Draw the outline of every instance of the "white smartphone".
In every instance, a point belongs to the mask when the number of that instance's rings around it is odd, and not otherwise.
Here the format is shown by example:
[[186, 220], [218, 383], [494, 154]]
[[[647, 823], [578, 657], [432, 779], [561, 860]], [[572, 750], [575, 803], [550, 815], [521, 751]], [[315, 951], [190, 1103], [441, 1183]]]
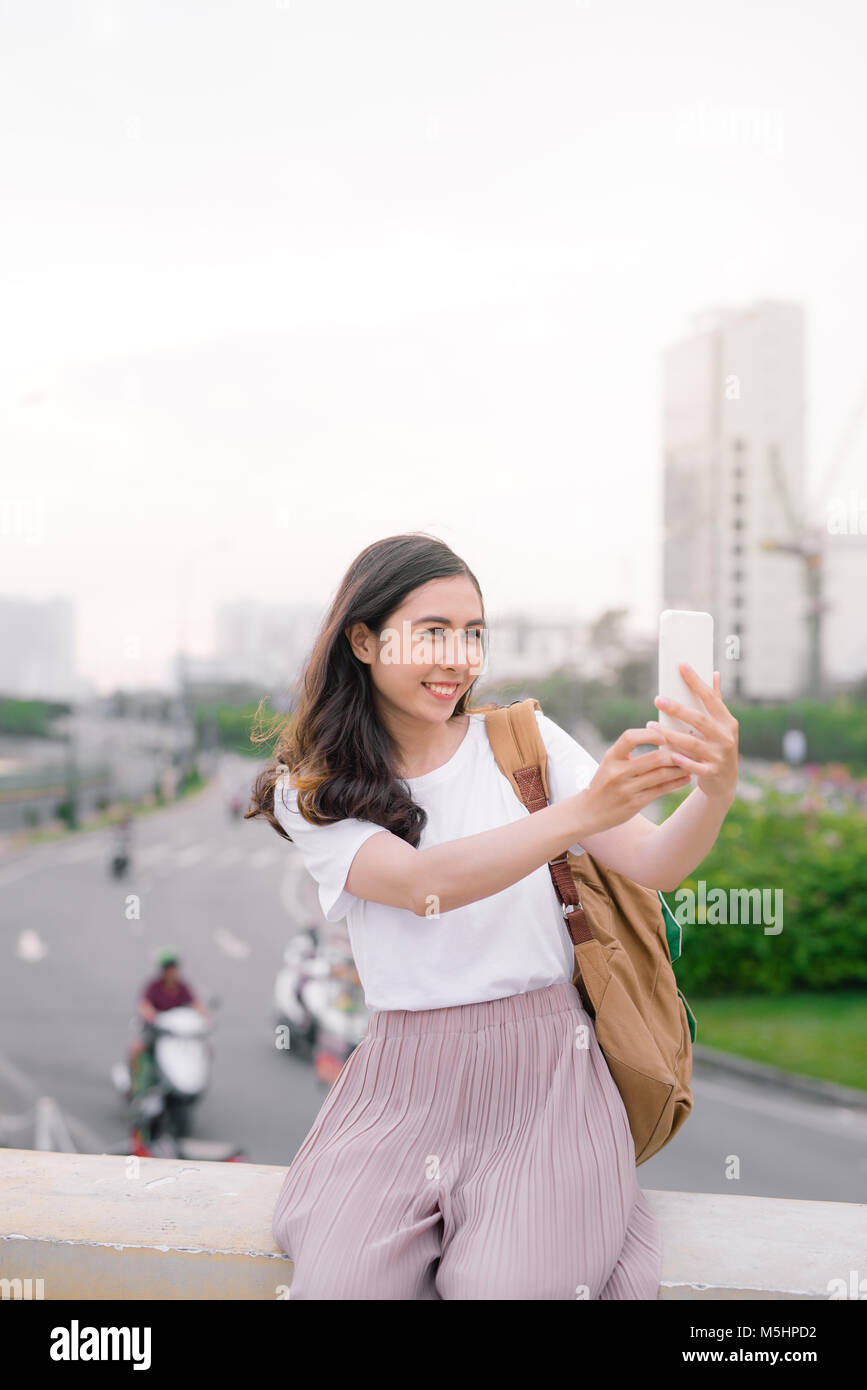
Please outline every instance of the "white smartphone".
[[[704, 712], [704, 706], [699, 698], [685, 683], [679, 672], [679, 663], [688, 663], [708, 686], [713, 687], [713, 616], [708, 612], [681, 610], [665, 610], [660, 614], [659, 639], [658, 694]], [[654, 717], [661, 726], [696, 735], [697, 730], [683, 721], [657, 708]]]

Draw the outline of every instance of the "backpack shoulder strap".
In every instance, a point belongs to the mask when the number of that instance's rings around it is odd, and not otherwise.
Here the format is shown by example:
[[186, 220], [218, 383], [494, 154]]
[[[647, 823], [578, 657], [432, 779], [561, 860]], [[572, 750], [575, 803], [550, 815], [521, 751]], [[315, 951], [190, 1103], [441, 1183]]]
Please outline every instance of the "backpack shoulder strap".
[[484, 714], [486, 730], [498, 767], [511, 783], [519, 799], [531, 812], [548, 804], [547, 770], [547, 753], [534, 712], [542, 707], [537, 699], [530, 697]]
[[[548, 805], [547, 752], [534, 712], [541, 707], [539, 701], [530, 697], [485, 714], [486, 728], [497, 765], [511, 783], [519, 799], [531, 813]], [[593, 938], [583, 910], [566, 851], [556, 859], [549, 861], [549, 869], [555, 890], [564, 912], [567, 928], [574, 944]]]

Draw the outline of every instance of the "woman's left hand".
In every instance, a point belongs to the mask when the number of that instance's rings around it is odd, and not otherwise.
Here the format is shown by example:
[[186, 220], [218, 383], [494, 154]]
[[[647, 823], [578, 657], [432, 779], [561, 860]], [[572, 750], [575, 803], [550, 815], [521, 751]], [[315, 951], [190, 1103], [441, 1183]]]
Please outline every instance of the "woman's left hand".
[[706, 712], [699, 711], [680, 702], [657, 696], [653, 703], [668, 714], [682, 720], [698, 732], [698, 737], [666, 727], [662, 728], [666, 744], [671, 750], [672, 759], [690, 773], [696, 775], [699, 788], [709, 799], [725, 801], [730, 804], [734, 799], [738, 775], [738, 723], [724, 704], [720, 692], [720, 672], [714, 672], [714, 689], [704, 683], [690, 665], [683, 663], [678, 668], [686, 684], [700, 697]]

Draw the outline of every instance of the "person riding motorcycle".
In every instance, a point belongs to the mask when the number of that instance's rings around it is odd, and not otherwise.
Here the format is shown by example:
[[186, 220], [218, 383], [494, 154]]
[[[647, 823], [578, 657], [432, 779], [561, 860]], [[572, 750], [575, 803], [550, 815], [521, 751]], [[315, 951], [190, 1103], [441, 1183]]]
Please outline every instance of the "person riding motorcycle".
[[180, 956], [171, 948], [160, 952], [156, 958], [161, 973], [148, 981], [142, 991], [137, 1006], [143, 1025], [139, 1038], [130, 1047], [130, 1075], [132, 1079], [131, 1094], [135, 1093], [152, 1067], [154, 1034], [151, 1026], [158, 1013], [183, 1005], [193, 1007], [206, 1018], [210, 1016], [207, 1008], [196, 998], [186, 982], [179, 975]]
[[123, 811], [112, 827], [112, 841], [110, 867], [113, 874], [119, 876], [124, 873], [129, 865], [131, 856], [132, 830], [132, 819], [128, 811]]

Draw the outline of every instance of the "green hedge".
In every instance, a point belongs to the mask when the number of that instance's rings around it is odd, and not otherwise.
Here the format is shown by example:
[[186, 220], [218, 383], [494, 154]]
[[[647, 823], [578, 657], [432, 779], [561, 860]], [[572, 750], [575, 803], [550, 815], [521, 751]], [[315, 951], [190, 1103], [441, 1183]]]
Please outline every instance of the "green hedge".
[[[856, 804], [840, 813], [821, 808], [804, 813], [800, 799], [770, 791], [761, 802], [734, 802], [711, 852], [681, 887], [697, 893], [699, 879], [710, 889], [782, 889], [782, 932], [766, 935], [762, 924], [684, 923], [682, 956], [675, 969], [683, 992], [710, 995], [736, 991], [777, 995], [800, 990], [867, 989], [867, 815]], [[675, 892], [664, 895], [672, 911], [683, 916], [684, 899]], [[665, 818], [678, 803], [680, 798], [666, 798]]]
[[1, 698], [0, 703], [0, 733], [20, 737], [52, 737], [52, 720], [60, 715], [69, 713], [71, 707], [68, 703], [37, 700], [24, 700], [12, 698]]
[[193, 714], [198, 748], [209, 746], [214, 739], [221, 749], [258, 759], [269, 757], [271, 747], [258, 745], [251, 741], [251, 733], [256, 722], [257, 706], [253, 705], [238, 707], [225, 704], [207, 705], [199, 703]]
[[750, 756], [782, 761], [782, 735], [788, 727], [797, 727], [803, 730], [807, 739], [807, 761], [814, 763], [839, 762], [847, 764], [854, 773], [867, 772], [867, 705], [854, 703], [842, 698], [830, 704], [801, 701], [789, 705], [766, 708], [730, 706], [739, 723], [739, 742], [742, 752]]
[[[812, 763], [838, 762], [847, 766], [854, 775], [867, 774], [867, 706], [850, 704], [844, 701], [831, 705], [802, 702], [769, 708], [743, 706], [727, 701], [727, 705], [739, 723], [739, 749], [744, 756], [782, 762], [782, 737], [787, 728], [796, 727], [803, 729], [807, 739], [806, 761]], [[587, 715], [605, 737], [613, 741], [625, 728], [641, 726], [658, 714], [653, 703], [613, 696], [605, 701], [598, 701]]]
[[[807, 738], [807, 762], [814, 763], [838, 762], [846, 766], [853, 775], [867, 775], [867, 704], [842, 695], [829, 703], [801, 701], [771, 706], [744, 705], [729, 698], [725, 702], [739, 722], [739, 748], [744, 756], [782, 762], [782, 737], [788, 727], [802, 728]], [[624, 693], [622, 684], [615, 688], [597, 681], [580, 682], [570, 673], [556, 673], [540, 681], [529, 681], [526, 688], [516, 683], [491, 687], [489, 697], [505, 702], [533, 694], [553, 720], [567, 728], [581, 717], [595, 725], [606, 739], [613, 742], [626, 728], [640, 727], [659, 715], [651, 694], [645, 699]]]

